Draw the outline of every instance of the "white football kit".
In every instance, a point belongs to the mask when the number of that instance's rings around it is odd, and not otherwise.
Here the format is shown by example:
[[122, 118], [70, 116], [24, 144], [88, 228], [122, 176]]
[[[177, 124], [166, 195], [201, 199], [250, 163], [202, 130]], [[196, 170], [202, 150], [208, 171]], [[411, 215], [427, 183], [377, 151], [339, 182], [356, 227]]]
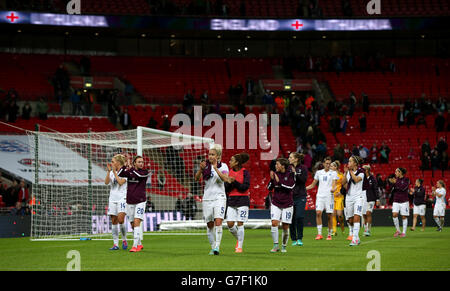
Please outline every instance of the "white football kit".
[[445, 216], [445, 211], [446, 205], [445, 200], [446, 192], [445, 188], [440, 188], [436, 189], [436, 191], [437, 194], [442, 194], [442, 196], [440, 197], [436, 196], [436, 202], [434, 206], [433, 215], [434, 216], [439, 216], [437, 217]]
[[339, 178], [336, 172], [331, 170], [327, 171], [323, 169], [315, 172], [314, 180], [317, 180], [319, 184], [316, 199], [316, 210], [322, 211], [325, 209], [327, 213], [333, 213], [334, 207], [334, 195], [331, 191], [332, 189], [333, 181], [340, 179]]
[[[345, 215], [347, 218], [352, 217], [355, 215], [362, 216], [363, 206], [366, 199], [364, 198], [365, 194], [362, 189], [364, 176], [364, 173], [360, 173], [356, 176], [361, 177], [361, 181], [356, 183], [350, 182], [352, 183], [346, 196], [345, 201]], [[346, 178], [349, 183], [351, 178], [350, 172], [348, 172]], [[357, 172], [355, 170], [354, 174]]]
[[[226, 210], [226, 195], [224, 183], [215, 170], [212, 167], [211, 171], [211, 175], [209, 179], [205, 181], [205, 185], [203, 198], [202, 202], [203, 208], [203, 217], [205, 222], [214, 221], [215, 218], [219, 218], [224, 219]], [[228, 166], [222, 162], [220, 168], [217, 169], [224, 174], [228, 174], [229, 170]]]
[[[113, 172], [112, 171], [109, 173], [110, 181], [109, 186], [111, 187], [110, 192], [108, 208], [108, 215], [112, 215], [116, 216], [122, 212], [126, 212], [126, 204], [127, 186], [127, 182], [121, 185], [117, 181]], [[118, 176], [121, 172], [122, 168], [117, 173]], [[126, 180], [127, 178], [120, 177]]]

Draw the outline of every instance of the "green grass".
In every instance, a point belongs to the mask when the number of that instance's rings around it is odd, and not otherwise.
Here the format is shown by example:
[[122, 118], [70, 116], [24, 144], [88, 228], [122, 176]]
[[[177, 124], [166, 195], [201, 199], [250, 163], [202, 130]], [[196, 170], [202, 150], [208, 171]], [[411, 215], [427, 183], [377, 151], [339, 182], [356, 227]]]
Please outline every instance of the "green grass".
[[407, 238], [393, 238], [394, 227], [373, 227], [371, 237], [361, 237], [362, 244], [356, 247], [349, 247], [343, 235], [335, 236], [332, 241], [315, 241], [316, 228], [310, 227], [305, 228], [304, 246], [291, 246], [289, 241], [287, 253], [270, 253], [272, 242], [269, 229], [259, 230], [246, 230], [243, 254], [234, 253], [235, 240], [225, 227], [219, 256], [209, 256], [209, 244], [205, 235], [189, 236], [144, 235], [144, 250], [139, 253], [131, 253], [127, 251], [109, 251], [112, 241], [31, 241], [27, 238], [0, 239], [0, 270], [64, 270], [71, 259], [66, 257], [70, 250], [79, 251], [81, 259], [81, 270], [89, 271], [96, 270], [145, 270], [196, 271], [251, 271], [312, 270], [344, 270], [365, 271], [370, 260], [366, 257], [369, 251], [374, 250], [380, 252], [380, 266], [382, 271], [391, 270], [437, 270], [450, 271], [450, 229], [444, 229], [442, 233], [436, 232], [434, 227], [428, 227], [425, 232], [407, 230]]

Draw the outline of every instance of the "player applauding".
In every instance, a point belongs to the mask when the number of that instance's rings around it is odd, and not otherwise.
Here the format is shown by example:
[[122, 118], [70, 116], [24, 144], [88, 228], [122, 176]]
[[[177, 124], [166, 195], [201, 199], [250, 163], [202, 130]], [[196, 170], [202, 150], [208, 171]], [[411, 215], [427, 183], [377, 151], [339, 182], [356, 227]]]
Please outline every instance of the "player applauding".
[[302, 243], [303, 235], [304, 222], [306, 199], [307, 201], [307, 196], [305, 184], [306, 183], [308, 170], [304, 163], [304, 155], [296, 152], [294, 152], [289, 154], [289, 162], [290, 162], [292, 171], [295, 173], [295, 186], [293, 190], [294, 209], [292, 222], [290, 226], [290, 234], [292, 242], [292, 245], [303, 246], [303, 241]]
[[344, 172], [343, 185], [347, 187], [347, 194], [345, 200], [345, 208], [347, 219], [351, 222], [350, 225], [353, 225], [352, 230], [352, 240], [349, 246], [355, 246], [360, 244], [359, 236], [360, 224], [362, 214], [363, 204], [365, 200], [363, 196], [364, 194], [362, 189], [364, 176], [364, 170], [360, 167], [362, 160], [359, 156], [350, 156], [348, 166], [344, 167]]
[[433, 197], [435, 197], [436, 201], [434, 205], [433, 216], [434, 219], [437, 225], [437, 231], [442, 231], [443, 225], [444, 227], [444, 222], [446, 203], [445, 204], [446, 189], [444, 181], [440, 180], [436, 182], [437, 189], [433, 186], [432, 191]]
[[337, 160], [330, 164], [330, 169], [336, 172], [338, 178], [335, 189], [334, 194], [334, 202], [333, 225], [333, 235], [337, 235], [336, 229], [337, 227], [337, 223], [339, 220], [340, 228], [343, 235], [345, 230], [344, 217], [343, 211], [344, 209], [344, 195], [341, 194], [342, 183], [344, 174], [340, 172], [340, 162]]
[[208, 157], [208, 161], [201, 161], [200, 167], [195, 176], [195, 181], [200, 181], [201, 176], [205, 182], [203, 201], [203, 217], [207, 225], [207, 236], [211, 246], [210, 255], [219, 255], [219, 250], [222, 237], [222, 224], [225, 216], [226, 204], [226, 195], [224, 182], [231, 182], [228, 176], [229, 169], [225, 163], [221, 162], [222, 152], [222, 145], [216, 144], [209, 150]]
[[[394, 237], [405, 237], [407, 228], [409, 212], [409, 197], [408, 199], [410, 182], [409, 178], [405, 177], [406, 169], [402, 168], [397, 168], [395, 171], [395, 177], [390, 178], [390, 181], [393, 185], [392, 192], [394, 199], [392, 209], [393, 219], [396, 230]], [[400, 232], [399, 220], [398, 218], [399, 212], [402, 216], [402, 220], [403, 230], [401, 234]]]
[[141, 237], [141, 223], [144, 217], [146, 198], [146, 182], [150, 172], [144, 168], [144, 159], [140, 156], [136, 156], [133, 160], [132, 167], [121, 172], [120, 177], [126, 177], [128, 185], [127, 188], [127, 217], [133, 227], [133, 246], [129, 252], [140, 252], [143, 248]]
[[421, 231], [425, 231], [426, 221], [425, 215], [426, 211], [426, 203], [425, 199], [426, 197], [425, 190], [423, 186], [423, 180], [421, 179], [417, 179], [415, 183], [415, 188], [410, 190], [410, 195], [414, 196], [413, 197], [413, 205], [414, 203], [413, 212], [413, 226], [411, 227], [411, 231], [414, 231], [417, 223], [417, 218], [420, 216], [422, 224], [422, 228]]
[[126, 211], [127, 180], [128, 179], [119, 177], [122, 171], [126, 170], [125, 164], [126, 160], [123, 155], [115, 155], [112, 159], [111, 163], [107, 164], [108, 171], [105, 180], [105, 184], [110, 186], [110, 192], [108, 208], [108, 214], [111, 218], [112, 225], [113, 247], [109, 250], [118, 250], [119, 233], [119, 229], [122, 236], [122, 248], [127, 250], [127, 242], [126, 238], [127, 232], [124, 222]]
[[336, 171], [330, 170], [331, 159], [330, 157], [326, 157], [323, 162], [324, 169], [319, 170], [315, 173], [313, 182], [305, 188], [309, 190], [313, 188], [319, 183], [316, 199], [316, 217], [317, 229], [318, 233], [315, 239], [318, 240], [323, 239], [322, 232], [322, 213], [325, 209], [328, 219], [328, 233], [327, 240], [331, 240], [333, 231], [332, 228], [332, 217], [334, 210], [334, 194], [338, 177]]
[[[244, 223], [247, 221], [248, 217], [250, 202], [249, 194], [250, 180], [250, 175], [248, 170], [242, 166], [249, 160], [249, 155], [246, 153], [241, 153], [232, 156], [229, 162], [230, 168], [231, 168], [229, 173], [230, 183], [225, 182], [225, 188], [228, 195], [227, 202], [227, 224], [230, 232], [237, 240], [235, 251], [237, 253], [242, 253], [242, 250], [244, 238]], [[235, 224], [237, 221], [237, 227]]]
[[292, 220], [293, 210], [293, 195], [292, 191], [295, 186], [294, 172], [292, 172], [288, 160], [284, 158], [278, 158], [275, 165], [276, 169], [276, 172], [271, 171], [270, 174], [271, 180], [268, 186], [269, 190], [274, 190], [273, 195], [271, 209], [271, 222], [272, 220], [271, 232], [274, 245], [270, 252], [279, 252], [279, 230], [278, 232], [279, 223], [282, 222], [282, 247], [281, 252], [286, 252], [286, 245], [289, 238], [289, 226]]

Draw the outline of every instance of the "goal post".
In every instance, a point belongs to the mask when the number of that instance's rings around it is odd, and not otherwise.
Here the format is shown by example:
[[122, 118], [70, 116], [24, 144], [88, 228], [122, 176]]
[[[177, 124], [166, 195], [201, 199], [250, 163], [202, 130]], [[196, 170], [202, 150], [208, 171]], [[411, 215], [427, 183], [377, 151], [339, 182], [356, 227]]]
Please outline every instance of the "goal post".
[[[123, 154], [130, 163], [136, 155], [143, 156], [146, 169], [151, 173], [147, 181], [146, 190], [148, 199], [143, 224], [145, 234], [192, 234], [204, 232], [204, 227], [198, 227], [202, 217], [201, 197], [203, 193], [202, 186], [194, 180], [194, 173], [198, 169], [200, 160], [205, 159], [210, 146], [215, 143], [213, 139], [170, 132], [143, 127], [130, 130], [107, 132], [70, 133], [31, 131], [27, 132], [30, 149], [30, 158], [34, 163], [31, 211], [32, 215], [31, 240], [56, 239], [78, 239], [82, 238], [95, 239], [109, 239], [111, 234], [111, 219], [107, 215], [109, 192], [109, 186], [104, 183], [107, 172], [107, 165], [115, 154]], [[126, 221], [129, 233], [132, 226]]]

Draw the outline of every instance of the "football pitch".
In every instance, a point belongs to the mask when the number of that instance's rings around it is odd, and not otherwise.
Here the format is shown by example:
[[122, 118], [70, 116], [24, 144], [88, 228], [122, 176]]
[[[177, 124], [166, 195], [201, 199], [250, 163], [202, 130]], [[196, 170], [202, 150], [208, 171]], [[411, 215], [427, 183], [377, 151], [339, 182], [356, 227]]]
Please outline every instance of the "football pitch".
[[[243, 253], [234, 253], [235, 240], [224, 226], [220, 256], [208, 255], [210, 248], [206, 235], [179, 236], [169, 235], [144, 235], [144, 250], [136, 254], [124, 250], [110, 251], [112, 240], [70, 241], [32, 241], [28, 238], [16, 238], [0, 239], [0, 270], [5, 271], [64, 271], [72, 266], [73, 251], [78, 252], [80, 270], [85, 271], [109, 270], [114, 271], [131, 270], [168, 271], [306, 271], [365, 271], [369, 268], [377, 268], [382, 271], [395, 271], [408, 270], [412, 271], [431, 270], [450, 271], [450, 229], [445, 229], [441, 232], [437, 232], [435, 227], [430, 226], [423, 232], [417, 229], [413, 232], [408, 229], [406, 238], [393, 238], [394, 227], [372, 227], [372, 236], [368, 237], [361, 236], [361, 245], [352, 248], [341, 233], [330, 241], [323, 240], [315, 241], [316, 227], [305, 227], [304, 246], [291, 246], [291, 241], [289, 241], [286, 253], [269, 253], [273, 245], [269, 229], [246, 230]], [[133, 241], [129, 237], [129, 246]]]

